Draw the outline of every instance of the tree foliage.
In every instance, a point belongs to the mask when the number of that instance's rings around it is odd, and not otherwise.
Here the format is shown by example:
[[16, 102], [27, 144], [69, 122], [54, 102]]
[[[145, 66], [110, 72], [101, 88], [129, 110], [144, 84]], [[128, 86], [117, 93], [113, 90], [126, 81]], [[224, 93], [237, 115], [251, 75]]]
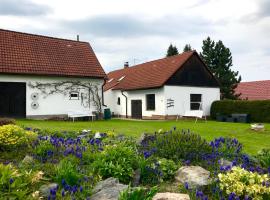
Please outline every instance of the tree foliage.
[[183, 53], [184, 52], [192, 51], [192, 48], [190, 44], [186, 44], [183, 49]]
[[178, 55], [179, 53], [177, 47], [172, 45], [171, 43], [170, 46], [168, 48], [167, 52], [166, 57], [175, 56], [173, 55]]
[[202, 51], [200, 54], [201, 57], [206, 64], [214, 75], [219, 81], [221, 85], [221, 98], [224, 99], [237, 99], [240, 95], [235, 93], [234, 89], [238, 86], [237, 85], [241, 80], [241, 76], [237, 76], [240, 74], [239, 73], [238, 71], [234, 71], [231, 69], [233, 65], [232, 60], [232, 55], [230, 49], [225, 46], [222, 41], [219, 40], [218, 42], [213, 41], [209, 36], [208, 38], [203, 41]]

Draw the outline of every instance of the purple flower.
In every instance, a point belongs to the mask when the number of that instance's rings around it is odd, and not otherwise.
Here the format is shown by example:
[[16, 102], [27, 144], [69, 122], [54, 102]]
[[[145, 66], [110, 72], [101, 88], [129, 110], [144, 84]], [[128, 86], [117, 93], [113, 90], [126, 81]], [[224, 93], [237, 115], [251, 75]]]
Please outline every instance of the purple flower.
[[9, 182], [11, 185], [14, 181], [14, 179], [12, 178], [11, 179], [10, 177]]
[[62, 197], [66, 196], [65, 195], [65, 190], [63, 189], [61, 193]]
[[144, 158], [149, 158], [151, 155], [152, 154], [148, 151], [144, 151], [143, 154], [144, 154]]
[[189, 190], [189, 186], [187, 182], [185, 182], [184, 185], [186, 190]]

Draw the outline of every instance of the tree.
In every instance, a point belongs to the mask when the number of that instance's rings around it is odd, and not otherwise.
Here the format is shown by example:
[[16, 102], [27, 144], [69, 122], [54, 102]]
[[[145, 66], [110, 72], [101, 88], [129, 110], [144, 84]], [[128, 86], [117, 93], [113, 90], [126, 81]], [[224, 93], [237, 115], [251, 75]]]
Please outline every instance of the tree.
[[225, 46], [222, 41], [219, 40], [218, 42], [213, 41], [209, 36], [207, 39], [203, 41], [202, 51], [200, 54], [201, 57], [210, 70], [219, 81], [221, 85], [221, 98], [224, 99], [237, 99], [239, 96], [239, 94], [235, 94], [235, 90], [234, 90], [237, 86], [237, 85], [241, 80], [241, 76], [237, 76], [239, 75], [239, 71], [234, 71], [231, 69], [233, 65], [232, 60], [232, 55], [229, 48], [225, 47]]
[[190, 44], [186, 44], [183, 49], [183, 53], [184, 52], [192, 51], [192, 48]]
[[168, 48], [166, 57], [175, 56], [173, 55], [178, 55], [179, 53], [177, 47], [172, 45], [171, 43], [170, 46]]

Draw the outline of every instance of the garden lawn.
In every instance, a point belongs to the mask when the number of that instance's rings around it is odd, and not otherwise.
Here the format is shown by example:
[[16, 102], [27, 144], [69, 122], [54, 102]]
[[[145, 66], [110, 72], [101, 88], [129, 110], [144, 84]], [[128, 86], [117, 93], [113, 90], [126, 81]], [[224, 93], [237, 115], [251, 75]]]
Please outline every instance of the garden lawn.
[[210, 121], [205, 122], [201, 121], [194, 123], [194, 120], [166, 121], [146, 121], [124, 120], [119, 120], [116, 119], [108, 121], [93, 121], [95, 122], [87, 121], [72, 122], [68, 121], [53, 121], [31, 120], [17, 120], [17, 124], [26, 127], [38, 128], [47, 130], [70, 131], [79, 131], [84, 129], [88, 129], [96, 131], [104, 132], [109, 131], [113, 131], [118, 134], [122, 134], [131, 136], [138, 137], [143, 133], [152, 133], [159, 130], [159, 129], [168, 130], [175, 126], [179, 129], [189, 129], [193, 132], [198, 133], [204, 138], [210, 141], [211, 140], [217, 137], [223, 136], [224, 137], [234, 137], [238, 139], [244, 146], [244, 150], [246, 153], [255, 154], [260, 150], [264, 148], [270, 148], [270, 124], [265, 124], [266, 128], [265, 132], [256, 132], [250, 130], [250, 124], [234, 123], [229, 123]]

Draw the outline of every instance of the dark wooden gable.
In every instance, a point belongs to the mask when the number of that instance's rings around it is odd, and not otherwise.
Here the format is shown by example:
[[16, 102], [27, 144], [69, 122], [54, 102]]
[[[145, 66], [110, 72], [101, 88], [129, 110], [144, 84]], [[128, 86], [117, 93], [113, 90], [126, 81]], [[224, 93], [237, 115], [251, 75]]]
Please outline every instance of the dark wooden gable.
[[219, 87], [219, 83], [217, 81], [213, 76], [210, 71], [206, 68], [204, 64], [199, 57], [198, 54], [193, 54], [186, 62], [173, 76], [169, 78], [165, 85], [172, 85], [191, 86], [212, 87]]

